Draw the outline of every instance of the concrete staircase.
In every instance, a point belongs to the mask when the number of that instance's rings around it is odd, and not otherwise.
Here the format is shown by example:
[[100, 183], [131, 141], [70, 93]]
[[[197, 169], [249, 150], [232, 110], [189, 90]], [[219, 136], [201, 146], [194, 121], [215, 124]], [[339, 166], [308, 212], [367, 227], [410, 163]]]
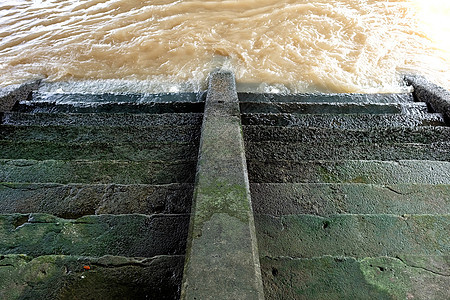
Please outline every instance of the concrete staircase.
[[288, 95], [236, 93], [233, 74], [215, 71], [211, 76], [208, 92], [157, 95], [65, 94], [43, 92], [37, 84], [21, 86], [0, 97], [3, 111], [0, 129], [0, 299], [206, 299], [449, 299], [450, 273], [450, 93], [416, 77], [406, 77], [416, 92], [401, 94], [310, 94]]
[[45, 94], [34, 91], [29, 100], [20, 102], [2, 117], [0, 149], [0, 254], [1, 299], [142, 299], [149, 295], [159, 299], [173, 299], [178, 297], [182, 275], [196, 167], [204, 101], [204, 94], [141, 96], [101, 95]]

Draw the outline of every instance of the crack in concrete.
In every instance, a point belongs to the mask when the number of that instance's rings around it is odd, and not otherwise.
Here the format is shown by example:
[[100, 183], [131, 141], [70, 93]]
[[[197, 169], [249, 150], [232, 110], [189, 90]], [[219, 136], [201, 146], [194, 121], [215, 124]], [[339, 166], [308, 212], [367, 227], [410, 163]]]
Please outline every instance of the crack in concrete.
[[414, 265], [409, 264], [399, 257], [398, 256], [394, 257], [391, 257], [398, 260], [401, 262], [405, 265], [412, 268], [418, 269], [429, 272], [433, 274], [445, 277], [450, 277], [450, 274], [445, 274], [428, 269], [427, 268]]

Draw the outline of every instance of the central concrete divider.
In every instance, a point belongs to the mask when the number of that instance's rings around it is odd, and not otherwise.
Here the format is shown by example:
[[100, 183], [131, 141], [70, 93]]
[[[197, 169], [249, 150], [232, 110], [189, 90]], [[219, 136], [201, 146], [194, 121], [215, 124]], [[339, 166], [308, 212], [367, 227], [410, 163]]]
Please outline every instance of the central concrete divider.
[[230, 72], [216, 71], [211, 74], [205, 108], [197, 170], [197, 175], [192, 210], [181, 295], [181, 299], [264, 299], [262, 282], [247, 171], [238, 97], [236, 92], [234, 75]]

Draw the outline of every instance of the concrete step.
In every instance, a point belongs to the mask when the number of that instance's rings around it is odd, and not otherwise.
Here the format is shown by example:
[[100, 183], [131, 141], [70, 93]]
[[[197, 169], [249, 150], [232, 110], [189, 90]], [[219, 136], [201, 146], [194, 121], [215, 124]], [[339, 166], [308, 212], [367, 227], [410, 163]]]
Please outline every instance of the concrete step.
[[448, 255], [450, 250], [450, 237], [448, 233], [450, 229], [450, 215], [366, 215], [354, 214], [352, 215], [337, 215], [326, 217], [307, 215], [290, 215], [277, 217], [268, 215], [255, 215], [255, 223], [260, 257], [281, 257], [310, 258], [327, 255], [336, 256], [348, 256], [358, 258], [375, 256], [428, 255]]
[[339, 214], [394, 214], [398, 215], [409, 214], [450, 214], [450, 185], [408, 184], [377, 185], [367, 184], [300, 184], [254, 183], [250, 185], [254, 214], [266, 214], [276, 216], [295, 214], [308, 214], [325, 216]]
[[427, 144], [441, 142], [450, 142], [450, 127], [427, 127], [405, 128], [375, 128], [355, 130], [348, 129], [303, 127], [254, 126], [243, 126], [244, 140], [249, 141], [261, 142], [266, 141], [293, 142], [312, 143], [322, 144], [323, 143], [334, 143], [338, 147], [343, 144], [354, 144], [358, 143], [371, 144], [412, 143], [418, 143]]
[[8, 125], [29, 126], [33, 125], [42, 126], [51, 126], [55, 125], [68, 126], [115, 126], [120, 127], [125, 125], [132, 126], [201, 126], [203, 114], [199, 113], [157, 114], [135, 114], [117, 113], [113, 114], [105, 113], [43, 113], [30, 113], [8, 112], [3, 115], [2, 124]]
[[247, 160], [249, 176], [250, 182], [259, 183], [357, 183], [390, 185], [391, 184], [450, 184], [450, 162], [434, 161], [406, 160], [395, 161], [355, 160], [333, 161], [326, 160], [322, 161], [302, 161], [298, 162], [288, 161], [269, 161]]
[[134, 258], [115, 256], [109, 256], [95, 257], [58, 255], [40, 256], [36, 258], [24, 255], [2, 255], [0, 271], [0, 294], [2, 299], [131, 299], [179, 299], [181, 281], [183, 270], [184, 256], [179, 255], [163, 256], [158, 256], [151, 258]]
[[117, 93], [103, 93], [99, 94], [85, 93], [58, 93], [38, 91], [33, 91], [31, 102], [52, 102], [58, 104], [91, 103], [109, 103], [113, 104], [118, 103], [163, 103], [186, 102], [204, 102], [206, 97], [206, 92], [192, 93], [184, 92], [186, 93], [169, 93], [147, 94], [132, 94], [128, 93], [124, 94]]
[[266, 103], [279, 102], [290, 103], [288, 102], [325, 103], [364, 103], [368, 104], [379, 103], [410, 103], [415, 101], [412, 93], [395, 93], [373, 94], [345, 94], [341, 93], [337, 94], [323, 94], [319, 93], [311, 94], [286, 94], [264, 93], [246, 93], [242, 92], [237, 94], [240, 102], [261, 102]]
[[149, 127], [123, 126], [119, 127], [91, 126], [81, 126], [77, 127], [71, 126], [33, 126], [0, 125], [0, 134], [2, 140], [15, 141], [43, 141], [63, 143], [107, 142], [122, 143], [132, 143], [139, 142], [139, 144], [164, 142], [182, 142], [186, 143], [199, 141], [200, 131], [200, 126], [153, 126]]
[[197, 159], [198, 153], [198, 143], [177, 143], [173, 142], [163, 143], [141, 143], [138, 141], [126, 143], [103, 142], [67, 143], [40, 141], [10, 141], [0, 140], [0, 159], [25, 159], [46, 160], [50, 159], [61, 160], [78, 160], [82, 159], [89, 160], [127, 160], [132, 161], [155, 160], [168, 160]]
[[349, 141], [346, 143], [334, 143], [334, 141], [321, 143], [311, 142], [288, 143], [275, 141], [268, 141], [264, 142], [246, 142], [247, 159], [252, 160], [266, 161], [273, 160], [289, 160], [293, 161], [316, 160], [410, 160], [414, 159], [419, 160], [429, 160], [450, 161], [450, 141], [427, 144], [415, 143], [394, 143], [390, 144], [378, 143], [358, 143], [358, 141]]
[[72, 219], [81, 217], [85, 215], [116, 214], [129, 214], [133, 213], [150, 215], [159, 213], [166, 214], [182, 214], [189, 213], [191, 208], [193, 192], [193, 184], [145, 185], [141, 184], [133, 185], [109, 184], [75, 184], [33, 183], [0, 183], [0, 213], [4, 214], [19, 213], [48, 213], [59, 217]]
[[325, 300], [354, 299], [427, 299], [446, 300], [450, 298], [449, 286], [450, 286], [449, 256], [425, 256], [369, 257], [357, 259], [351, 257], [331, 256], [325, 256], [308, 259], [301, 259], [260, 257], [264, 286], [265, 299], [278, 300], [294, 300], [321, 299]]
[[428, 110], [426, 103], [422, 102], [402, 103], [389, 103], [385, 104], [377, 103], [327, 103], [281, 102], [275, 103], [253, 102], [240, 102], [240, 111], [245, 114], [254, 113], [273, 113], [318, 114], [322, 115], [325, 114], [391, 114], [426, 113]]
[[64, 219], [46, 214], [5, 214], [0, 216], [0, 254], [24, 254], [34, 257], [45, 255], [61, 255], [98, 256], [109, 255], [133, 257], [151, 257], [159, 255], [184, 255], [190, 216], [186, 214], [172, 215], [112, 215], [86, 216], [76, 219]]
[[193, 183], [195, 179], [196, 164], [196, 160], [172, 161], [141, 161], [137, 162], [129, 161], [72, 161], [50, 160], [39, 161], [33, 160], [0, 160], [0, 182], [33, 183], [59, 183], [63, 184], [74, 183], [99, 184], [159, 184], [182, 183]]
[[126, 103], [87, 103], [59, 104], [51, 102], [36, 102], [24, 101], [14, 106], [13, 111], [25, 113], [39, 113], [43, 112], [50, 113], [133, 113], [137, 114], [142, 113], [146, 114], [181, 113], [203, 113], [204, 107], [204, 102], [191, 102], [145, 103], [134, 103], [130, 102]]
[[446, 126], [443, 116], [438, 113], [425, 113], [421, 112], [412, 114], [349, 114], [331, 115], [333, 114], [324, 115], [273, 113], [268, 114], [262, 113], [242, 114], [242, 125], [286, 126], [301, 127], [328, 128], [359, 129], [408, 127], [414, 128], [420, 126]]

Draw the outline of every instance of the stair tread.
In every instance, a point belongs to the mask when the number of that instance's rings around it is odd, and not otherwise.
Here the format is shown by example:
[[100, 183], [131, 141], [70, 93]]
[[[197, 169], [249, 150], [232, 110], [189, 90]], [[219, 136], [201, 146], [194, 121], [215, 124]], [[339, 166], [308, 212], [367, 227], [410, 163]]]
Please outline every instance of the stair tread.
[[421, 183], [426, 184], [450, 184], [450, 162], [438, 161], [416, 160], [383, 161], [371, 160], [352, 160], [332, 161], [328, 160], [316, 161], [300, 161], [296, 162], [284, 160], [260, 161], [248, 159], [247, 162], [250, 182], [276, 182], [280, 183], [284, 182], [299, 183], [357, 183], [380, 184]]
[[268, 214], [276, 216], [291, 214], [310, 214], [323, 216], [337, 214], [421, 214], [437, 214], [441, 213], [450, 214], [450, 185], [412, 184], [401, 184], [379, 185], [352, 183], [337, 184], [307, 183], [254, 183], [250, 184], [254, 214]]
[[176, 113], [148, 114], [116, 113], [114, 114], [104, 113], [31, 113], [9, 112], [5, 112], [3, 118], [3, 124], [10, 125], [25, 125], [23, 126], [34, 125], [46, 126], [53, 125], [78, 126], [122, 126], [125, 124], [136, 126], [183, 126], [188, 125], [201, 126], [203, 115], [202, 113]]
[[189, 214], [169, 215], [110, 215], [86, 216], [76, 219], [64, 219], [46, 214], [31, 214], [0, 214], [0, 235], [2, 242], [0, 246], [0, 254], [26, 254], [34, 257], [44, 255], [67, 255], [96, 256], [111, 255], [137, 257], [152, 257], [158, 255], [183, 255], [185, 251]]
[[200, 126], [148, 126], [150, 127], [134, 126], [109, 127], [101, 126], [66, 126], [58, 125], [40, 126], [32, 125], [26, 126], [18, 125], [0, 125], [0, 135], [2, 140], [19, 141], [35, 140], [44, 141], [51, 141], [61, 143], [105, 142], [124, 143], [140, 143], [138, 144], [161, 142], [195, 142], [199, 140]]
[[277, 217], [268, 215], [255, 215], [255, 222], [260, 256], [280, 256], [308, 258], [325, 255], [358, 257], [373, 256], [425, 255], [447, 255], [450, 251], [450, 237], [448, 233], [450, 222], [450, 215], [402, 215], [404, 216], [382, 214], [376, 215], [357, 214], [345, 215], [341, 214], [325, 217], [306, 215], [289, 215]]
[[336, 145], [348, 143], [366, 143], [370, 144], [403, 143], [425, 143], [446, 142], [450, 141], [450, 127], [443, 127], [439, 126], [433, 127], [397, 128], [371, 128], [353, 129], [331, 128], [299, 127], [258, 126], [243, 126], [244, 139], [250, 142], [257, 141], [255, 142], [274, 141], [279, 142], [326, 143], [335, 143]]
[[38, 102], [24, 101], [14, 106], [13, 111], [28, 113], [44, 112], [51, 113], [137, 113], [135, 114], [143, 113], [147, 114], [151, 113], [155, 114], [170, 113], [203, 113], [204, 107], [204, 102], [183, 102], [153, 103], [108, 103], [68, 104], [66, 103], [60, 104], [49, 102]]
[[250, 113], [279, 113], [312, 114], [385, 114], [395, 114], [424, 113], [429, 111], [425, 102], [400, 103], [336, 103], [321, 103], [297, 102], [281, 103], [283, 102], [271, 103], [245, 102], [240, 102], [241, 113], [247, 114]]
[[445, 300], [449, 298], [450, 294], [448, 289], [450, 270], [447, 256], [410, 256], [388, 257], [368, 257], [357, 259], [350, 257], [329, 256], [306, 259], [278, 258], [261, 257], [261, 266], [265, 290], [266, 299], [405, 299], [409, 298]]
[[0, 183], [0, 213], [48, 213], [60, 217], [74, 219], [85, 215], [104, 214], [127, 214], [134, 213], [151, 215], [159, 213], [166, 214], [190, 213], [193, 193], [193, 184], [182, 184], [148, 185], [143, 184], [133, 185], [111, 184], [70, 184], [40, 183], [9, 183]]
[[337, 94], [324, 94], [320, 93], [306, 94], [285, 94], [263, 93], [250, 93], [241, 92], [237, 94], [241, 102], [281, 102], [286, 103], [291, 102], [336, 103], [365, 103], [369, 104], [374, 103], [405, 103], [414, 102], [414, 98], [412, 93], [390, 93], [368, 94], [345, 94], [341, 93]]
[[273, 113], [264, 113], [242, 114], [242, 121], [243, 125], [256, 125], [279, 126], [305, 127], [326, 128], [362, 129], [379, 128], [415, 127], [438, 126], [447, 126], [442, 114], [436, 113], [427, 113], [419, 112], [412, 114], [380, 114], [376, 115], [362, 114], [319, 115], [303, 114]]
[[[75, 294], [84, 298], [87, 292], [92, 299], [179, 299], [183, 270], [184, 256], [178, 255], [167, 255], [148, 258], [136, 258], [113, 256], [94, 257], [58, 255], [40, 256], [35, 258], [24, 255], [2, 255], [2, 264], [7, 265], [0, 268], [0, 287], [4, 299], [14, 299], [18, 296], [25, 299], [74, 299]], [[13, 287], [21, 286], [20, 290]], [[84, 267], [89, 267], [88, 271]]]
[[101, 160], [129, 160], [133, 161], [148, 160], [168, 160], [193, 159], [197, 157], [198, 153], [198, 143], [173, 142], [147, 143], [141, 143], [138, 141], [125, 143], [101, 142], [64, 143], [49, 141], [10, 141], [0, 140], [0, 158], [5, 159], [31, 159], [44, 160], [48, 159], [71, 160], [78, 159]]
[[14, 160], [0, 159], [0, 182], [39, 183], [93, 183], [141, 184], [193, 183], [195, 178], [196, 160], [164, 161], [117, 161], [113, 160], [93, 161], [84, 160], [76, 161], [48, 160], [41, 161], [33, 160]]
[[335, 143], [332, 141], [322, 143], [310, 142], [295, 142], [291, 143], [276, 141], [266, 141], [260, 142], [246, 141], [247, 159], [252, 160], [266, 161], [269, 160], [289, 160], [293, 161], [316, 160], [407, 160], [411, 159], [422, 160], [427, 160], [450, 161], [450, 141], [438, 142], [428, 144], [418, 143], [394, 143], [386, 144], [382, 142], [378, 143], [359, 143], [356, 141], [349, 141], [346, 143]]

